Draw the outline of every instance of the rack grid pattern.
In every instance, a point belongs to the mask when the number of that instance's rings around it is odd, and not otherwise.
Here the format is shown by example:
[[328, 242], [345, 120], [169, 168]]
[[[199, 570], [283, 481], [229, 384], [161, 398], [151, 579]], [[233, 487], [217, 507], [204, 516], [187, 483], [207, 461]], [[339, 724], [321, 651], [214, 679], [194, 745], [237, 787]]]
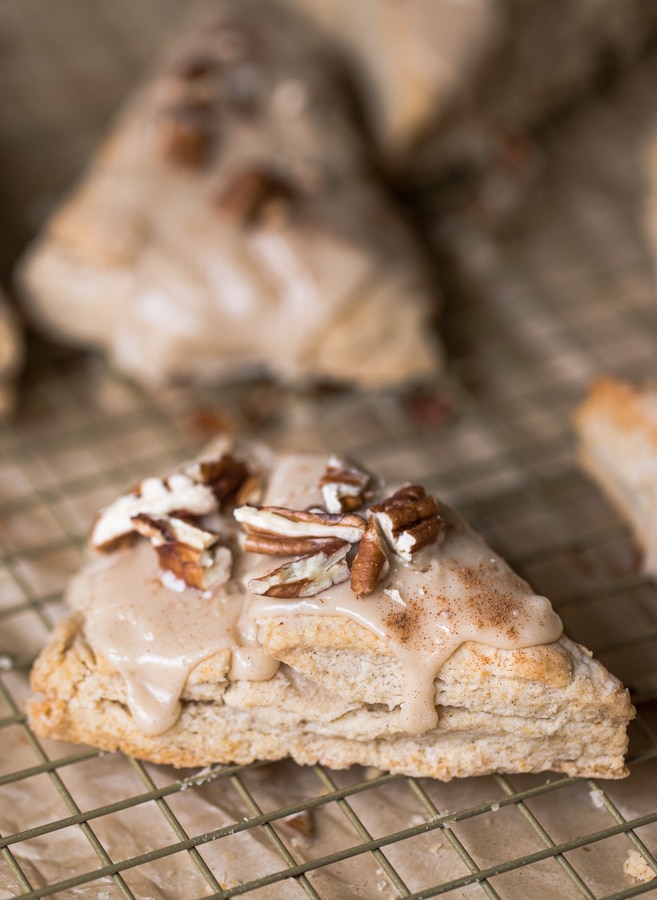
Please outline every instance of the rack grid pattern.
[[[639, 881], [623, 872], [629, 853], [657, 877], [657, 589], [639, 570], [637, 552], [627, 527], [575, 464], [569, 417], [591, 378], [603, 370], [640, 378], [653, 376], [657, 342], [657, 296], [641, 226], [641, 152], [657, 65], [649, 60], [617, 91], [549, 134], [542, 182], [502, 235], [490, 240], [466, 224], [450, 247], [455, 272], [442, 323], [450, 355], [450, 375], [423, 396], [296, 393], [263, 383], [199, 393], [175, 388], [153, 397], [107, 372], [98, 360], [34, 343], [18, 416], [0, 431], [0, 898], [283, 898], [527, 898], [610, 900], [657, 895], [657, 881]], [[440, 783], [355, 768], [342, 772], [284, 762], [181, 771], [35, 738], [25, 721], [29, 666], [52, 625], [66, 613], [61, 592], [81, 561], [88, 524], [99, 507], [143, 475], [165, 469], [191, 456], [215, 430], [226, 426], [284, 448], [347, 451], [382, 473], [422, 480], [459, 508], [536, 588], [552, 598], [571, 637], [580, 640], [631, 687], [639, 713], [631, 728], [630, 778], [610, 783], [550, 776], [500, 776]], [[0, 10], [0, 40], [10, 42], [0, 64], [0, 83], [13, 86], [22, 115], [0, 127], [2, 225], [8, 235], [2, 262], [6, 269], [20, 242], [81, 162], [107, 116], [165, 28], [175, 4], [61, 1], [58, 18], [45, 16], [45, 0], [6, 0]], [[75, 65], [106, 86], [104, 108], [95, 89], [68, 94]], [[43, 171], [44, 150], [26, 152], [33, 135], [42, 134], [52, 148], [52, 164]], [[62, 105], [39, 106], [35, 99], [50, 80]], [[74, 66], [68, 50], [86, 47]], [[24, 82], [22, 56], [34, 61]]]

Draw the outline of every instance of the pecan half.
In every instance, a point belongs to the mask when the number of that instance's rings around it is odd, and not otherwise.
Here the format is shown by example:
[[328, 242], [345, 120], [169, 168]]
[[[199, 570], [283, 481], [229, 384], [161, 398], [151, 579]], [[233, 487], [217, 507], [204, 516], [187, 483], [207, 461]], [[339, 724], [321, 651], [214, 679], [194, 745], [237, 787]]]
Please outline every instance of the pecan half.
[[296, 556], [315, 553], [331, 544], [333, 538], [277, 536], [265, 531], [249, 530], [244, 539], [243, 546], [244, 552], [257, 553], [265, 555]]
[[236, 175], [220, 195], [218, 199], [218, 207], [221, 213], [238, 224], [247, 227], [255, 227], [267, 224], [278, 224], [288, 220], [293, 206], [299, 194], [290, 181], [277, 173], [260, 168], [252, 168]]
[[381, 534], [376, 518], [372, 516], [369, 520], [367, 528], [362, 538], [357, 552], [353, 560], [351, 568], [351, 589], [359, 596], [370, 594], [374, 589], [378, 581], [388, 573], [390, 566], [386, 551], [385, 542]]
[[258, 507], [242, 506], [234, 510], [234, 518], [246, 528], [247, 540], [252, 533], [264, 533], [275, 537], [292, 538], [334, 538], [350, 543], [359, 541], [366, 528], [366, 521], [357, 514], [334, 514], [289, 509], [282, 507]]
[[178, 513], [195, 516], [202, 516], [218, 511], [218, 501], [211, 487], [197, 481], [185, 473], [176, 473], [166, 479], [156, 478], [147, 478], [129, 493], [120, 497], [100, 511], [92, 527], [90, 538], [91, 545], [97, 549], [108, 552], [113, 549], [125, 538], [135, 532], [133, 518], [141, 513], [156, 518]]
[[328, 461], [326, 470], [318, 482], [326, 508], [329, 513], [336, 513], [352, 511], [362, 506], [367, 498], [367, 490], [371, 480], [371, 476], [346, 459], [333, 456]]
[[410, 561], [412, 555], [423, 547], [437, 540], [445, 528], [444, 520], [438, 513], [438, 505], [434, 497], [426, 494], [425, 489], [418, 485], [411, 485], [401, 489], [378, 504], [371, 507], [371, 512], [376, 518], [391, 548], [405, 560]]
[[264, 576], [250, 580], [248, 586], [251, 591], [259, 595], [284, 599], [300, 598], [313, 596], [337, 584], [349, 579], [349, 568], [345, 557], [350, 547], [349, 542], [336, 540], [324, 549], [312, 554], [306, 555], [286, 563]]
[[132, 518], [135, 530], [150, 540], [157, 554], [161, 567], [190, 586], [202, 590], [206, 590], [224, 583], [229, 579], [232, 565], [232, 555], [227, 547], [218, 545], [219, 536], [215, 534], [176, 517], [155, 518], [145, 514], [138, 514]]

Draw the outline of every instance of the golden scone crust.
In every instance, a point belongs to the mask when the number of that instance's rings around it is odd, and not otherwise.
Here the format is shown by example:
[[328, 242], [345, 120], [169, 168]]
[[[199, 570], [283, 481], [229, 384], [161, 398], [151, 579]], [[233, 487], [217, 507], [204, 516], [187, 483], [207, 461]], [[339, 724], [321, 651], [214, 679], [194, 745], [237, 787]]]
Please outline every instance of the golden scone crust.
[[595, 381], [574, 416], [574, 428], [578, 443], [578, 458], [583, 468], [596, 481], [632, 527], [636, 540], [643, 549], [645, 570], [657, 575], [657, 544], [655, 526], [657, 522], [657, 384], [651, 383], [638, 386], [611, 376], [604, 376]]

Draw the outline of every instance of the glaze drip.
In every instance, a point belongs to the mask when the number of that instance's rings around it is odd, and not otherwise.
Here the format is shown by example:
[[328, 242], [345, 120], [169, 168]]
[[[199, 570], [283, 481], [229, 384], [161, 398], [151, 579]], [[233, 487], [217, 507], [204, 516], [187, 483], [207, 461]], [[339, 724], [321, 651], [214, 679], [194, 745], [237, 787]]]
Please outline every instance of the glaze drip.
[[[162, 575], [154, 549], [144, 540], [93, 560], [72, 583], [68, 602], [86, 616], [86, 636], [92, 648], [120, 672], [126, 683], [126, 701], [139, 727], [147, 734], [160, 734], [172, 727], [180, 715], [182, 693], [195, 667], [216, 657], [213, 678], [255, 681], [272, 679], [280, 665], [258, 645], [256, 620], [273, 616], [317, 615], [348, 618], [379, 637], [401, 664], [404, 681], [398, 728], [409, 733], [422, 733], [437, 725], [434, 682], [445, 660], [465, 641], [476, 641], [491, 647], [509, 650], [549, 643], [561, 637], [562, 625], [547, 599], [537, 595], [451, 510], [440, 503], [439, 511], [445, 522], [444, 539], [421, 549], [408, 560], [391, 551], [389, 571], [366, 598], [353, 593], [348, 581], [335, 584], [313, 596], [290, 599], [262, 598], [248, 591], [246, 584], [272, 570], [272, 557], [242, 552], [234, 536], [235, 523], [223, 516], [216, 524], [233, 551], [233, 573], [226, 583], [204, 592]], [[326, 457], [285, 455], [273, 465], [264, 502], [268, 505], [304, 509], [323, 505], [319, 484], [326, 467]], [[370, 503], [382, 500], [380, 491]]]
[[243, 616], [245, 595], [239, 581], [234, 580], [210, 592], [203, 592], [180, 583], [167, 587], [153, 549], [147, 541], [142, 540], [128, 548], [94, 559], [72, 583], [68, 598], [71, 605], [85, 614], [87, 639], [92, 647], [120, 672], [126, 683], [126, 701], [140, 729], [150, 735], [162, 734], [174, 725], [180, 714], [180, 696], [195, 665], [223, 653], [231, 660], [229, 677], [266, 680], [274, 676], [279, 664], [257, 646], [253, 625]]
[[[431, 545], [420, 551], [409, 562], [390, 554], [391, 571], [366, 598], [357, 597], [347, 584], [338, 584], [316, 596], [293, 600], [262, 598], [252, 601], [251, 612], [254, 618], [303, 614], [346, 617], [358, 623], [382, 639], [402, 664], [404, 675], [403, 699], [400, 714], [400, 728], [410, 733], [422, 733], [437, 725], [437, 713], [434, 701], [434, 681], [445, 660], [465, 641], [473, 640], [495, 648], [510, 650], [553, 642], [561, 636], [563, 625], [546, 598], [537, 595], [451, 510], [441, 504], [440, 511], [446, 522], [445, 537], [441, 545]], [[279, 462], [272, 475], [269, 493], [279, 503], [303, 508], [319, 503], [315, 486], [321, 476], [323, 459], [314, 467], [304, 458], [289, 457]], [[256, 569], [271, 566], [270, 561], [260, 560]]]

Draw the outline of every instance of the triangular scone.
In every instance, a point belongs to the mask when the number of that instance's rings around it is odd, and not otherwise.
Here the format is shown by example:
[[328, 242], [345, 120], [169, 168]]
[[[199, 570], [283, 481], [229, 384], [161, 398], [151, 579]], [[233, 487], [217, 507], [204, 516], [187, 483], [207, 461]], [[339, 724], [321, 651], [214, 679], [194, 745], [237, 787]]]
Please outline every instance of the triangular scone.
[[335, 381], [372, 388], [431, 378], [441, 368], [441, 353], [432, 325], [438, 302], [419, 249], [379, 179], [342, 68], [311, 24], [277, 4], [246, 0], [219, 0], [199, 9], [159, 69], [129, 103], [80, 184], [57, 211], [25, 258], [20, 273], [27, 308], [40, 324], [71, 341], [103, 349], [120, 369], [150, 385], [176, 379], [220, 380], [263, 371], [286, 381]]
[[634, 713], [626, 689], [581, 647], [563, 636], [560, 621], [545, 598], [537, 596], [460, 518], [416, 484], [393, 490], [347, 459], [312, 456], [280, 456], [224, 449], [166, 479], [149, 479], [100, 513], [90, 537], [99, 552], [73, 581], [68, 597], [76, 612], [58, 627], [34, 667], [30, 722], [39, 735], [121, 750], [151, 761], [189, 766], [290, 757], [303, 764], [319, 762], [337, 768], [359, 763], [405, 774], [443, 779], [496, 772], [559, 771], [574, 775], [614, 778], [625, 776], [626, 728]]
[[578, 442], [578, 454], [583, 467], [603, 489], [632, 527], [636, 538], [643, 550], [644, 569], [657, 577], [657, 382], [639, 387], [611, 376], [600, 377], [592, 386], [588, 395], [575, 414], [574, 424]]
[[402, 180], [426, 183], [449, 175], [448, 165], [457, 166], [461, 178], [465, 167], [482, 166], [516, 169], [522, 164], [517, 136], [535, 132], [541, 125], [594, 90], [602, 78], [624, 71], [649, 45], [657, 25], [655, 5], [649, 0], [554, 0], [549, 4], [511, 0], [471, 3], [448, 0], [415, 0], [395, 3], [372, 0], [291, 0], [295, 5], [314, 17], [335, 37], [362, 84], [370, 126], [385, 162]]

